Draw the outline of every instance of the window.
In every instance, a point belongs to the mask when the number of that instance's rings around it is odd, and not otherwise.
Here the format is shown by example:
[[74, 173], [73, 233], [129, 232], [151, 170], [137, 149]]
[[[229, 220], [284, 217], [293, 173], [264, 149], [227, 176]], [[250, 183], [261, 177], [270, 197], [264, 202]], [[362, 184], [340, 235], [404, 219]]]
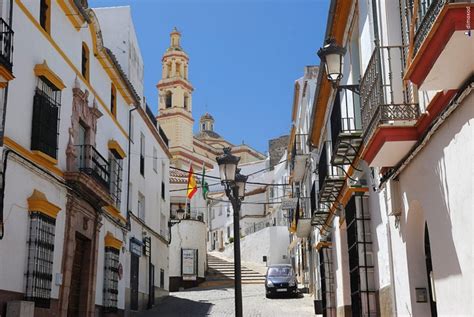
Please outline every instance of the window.
[[166, 200], [165, 191], [166, 190], [165, 186], [165, 182], [163, 180], [161, 183], [161, 198], [164, 200]]
[[171, 108], [172, 106], [172, 92], [168, 91], [167, 93], [166, 91], [166, 97], [165, 104], [166, 108]]
[[107, 312], [115, 311], [117, 309], [118, 295], [119, 268], [119, 250], [115, 248], [111, 247], [105, 247], [104, 264], [104, 307]]
[[30, 223], [28, 249], [28, 257], [26, 279], [26, 299], [33, 301], [37, 307], [49, 308], [50, 306], [54, 249], [55, 227], [55, 219], [48, 216], [40, 212], [34, 211], [30, 213]]
[[229, 226], [227, 226], [227, 237], [230, 238], [231, 236], [231, 227]]
[[160, 269], [160, 288], [164, 288], [164, 281], [165, 283], [164, 278], [165, 280], [164, 273], [164, 269]]
[[203, 131], [206, 130], [206, 126], [204, 122], [202, 125], [202, 129]]
[[141, 220], [145, 221], [145, 196], [141, 193], [139, 191], [138, 196], [138, 216]]
[[180, 77], [182, 76], [181, 71], [181, 65], [180, 63], [176, 63], [176, 75]]
[[186, 93], [184, 96], [184, 109], [188, 110], [188, 103], [189, 97]]
[[188, 80], [187, 79], [187, 77], [188, 69], [186, 64], [184, 67], [184, 74], [183, 75], [184, 79]]
[[167, 227], [166, 218], [165, 214], [161, 213], [160, 214], [160, 234], [162, 237], [166, 237], [166, 229]]
[[143, 133], [141, 133], [140, 136], [140, 173], [143, 177], [144, 176], [145, 168], [145, 137]]
[[110, 106], [110, 110], [114, 117], [116, 117], [117, 113], [116, 102], [116, 89], [114, 85], [112, 83], [111, 86], [111, 93]]
[[121, 190], [123, 167], [122, 168], [123, 160], [115, 151], [111, 150], [109, 153], [110, 179], [110, 193], [114, 201], [115, 207], [120, 210], [122, 188]]
[[53, 158], [57, 158], [58, 131], [61, 93], [62, 92], [58, 89], [46, 79], [42, 77], [38, 79], [38, 85], [35, 92], [33, 106], [32, 128], [31, 141], [31, 150], [38, 150], [48, 155]]
[[172, 69], [171, 63], [168, 63], [167, 66], [167, 78], [170, 78]]
[[88, 81], [89, 81], [89, 50], [86, 44], [83, 41], [82, 46], [82, 52], [81, 57], [82, 55], [81, 64], [81, 72], [83, 77]]
[[157, 174], [158, 164], [158, 155], [156, 147], [153, 147], [153, 169]]
[[41, 27], [48, 33], [50, 33], [50, 23], [51, 13], [50, 4], [50, 0], [40, 0], [40, 12], [39, 19]]

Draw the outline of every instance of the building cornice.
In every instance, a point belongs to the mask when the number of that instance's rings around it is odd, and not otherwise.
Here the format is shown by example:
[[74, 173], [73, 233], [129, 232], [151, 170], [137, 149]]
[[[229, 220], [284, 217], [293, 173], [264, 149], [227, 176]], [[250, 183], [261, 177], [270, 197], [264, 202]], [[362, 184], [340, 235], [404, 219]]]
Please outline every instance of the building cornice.
[[175, 86], [179, 86], [177, 85], [183, 86], [190, 91], [194, 91], [194, 89], [192, 85], [187, 81], [182, 79], [171, 79], [169, 82], [168, 79], [164, 79], [166, 80], [160, 80], [160, 82], [155, 86], [159, 89], [167, 88], [170, 87]]

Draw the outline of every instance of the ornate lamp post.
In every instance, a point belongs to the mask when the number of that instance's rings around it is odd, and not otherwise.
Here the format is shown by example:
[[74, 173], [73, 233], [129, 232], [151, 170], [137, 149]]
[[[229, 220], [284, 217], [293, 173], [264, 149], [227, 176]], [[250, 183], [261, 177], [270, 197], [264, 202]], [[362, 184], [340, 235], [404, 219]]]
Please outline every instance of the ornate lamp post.
[[185, 212], [180, 203], [178, 206], [178, 208], [176, 211], [176, 218], [172, 219], [169, 219], [168, 223], [169, 231], [169, 239], [168, 243], [171, 243], [171, 227], [179, 223], [180, 223], [184, 216]]
[[346, 52], [345, 48], [338, 45], [334, 39], [327, 39], [325, 45], [319, 49], [317, 53], [321, 60], [324, 64], [327, 77], [327, 79], [336, 85], [338, 81], [342, 78], [343, 74], [343, 59]]
[[240, 213], [241, 203], [244, 198], [245, 192], [245, 184], [247, 180], [247, 176], [241, 175], [240, 171], [237, 167], [240, 158], [231, 154], [231, 148], [224, 148], [223, 150], [224, 154], [216, 158], [219, 167], [221, 183], [224, 187], [225, 192], [232, 205], [234, 212], [233, 218], [234, 232], [234, 253], [235, 285], [235, 317], [242, 317], [242, 301], [241, 278], [240, 240]]

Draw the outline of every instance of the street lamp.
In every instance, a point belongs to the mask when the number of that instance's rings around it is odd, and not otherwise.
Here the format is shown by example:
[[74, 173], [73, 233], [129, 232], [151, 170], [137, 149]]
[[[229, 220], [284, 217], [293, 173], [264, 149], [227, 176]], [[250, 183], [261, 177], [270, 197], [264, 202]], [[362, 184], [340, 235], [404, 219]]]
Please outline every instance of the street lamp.
[[231, 148], [224, 148], [223, 150], [224, 154], [216, 158], [219, 167], [221, 183], [224, 187], [225, 192], [232, 205], [234, 212], [233, 216], [234, 234], [234, 252], [235, 302], [235, 317], [242, 317], [242, 300], [241, 277], [240, 239], [240, 213], [241, 203], [245, 195], [245, 184], [247, 180], [247, 176], [242, 175], [237, 167], [240, 158], [231, 154]]
[[345, 48], [338, 45], [334, 39], [327, 39], [325, 45], [319, 49], [317, 53], [321, 60], [324, 64], [327, 77], [328, 80], [335, 84], [342, 78], [343, 64], [343, 59], [346, 52]]
[[184, 216], [185, 212], [180, 203], [178, 206], [178, 208], [176, 211], [176, 218], [173, 218], [169, 219], [168, 223], [169, 231], [169, 238], [168, 242], [170, 245], [172, 236], [171, 235], [171, 227], [179, 223], [180, 223]]

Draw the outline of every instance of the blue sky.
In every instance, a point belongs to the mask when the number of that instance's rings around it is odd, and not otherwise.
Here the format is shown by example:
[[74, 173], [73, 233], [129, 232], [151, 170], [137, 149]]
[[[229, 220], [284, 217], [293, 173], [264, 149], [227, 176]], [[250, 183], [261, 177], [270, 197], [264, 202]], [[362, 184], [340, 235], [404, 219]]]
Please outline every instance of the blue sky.
[[90, 7], [130, 5], [139, 42], [145, 65], [145, 96], [152, 109], [157, 110], [157, 94], [156, 85], [161, 76], [161, 57], [169, 44], [169, 33], [175, 25], [182, 33], [182, 46], [190, 57], [189, 77], [195, 89], [193, 96], [193, 115], [196, 121], [195, 130], [200, 116], [207, 110], [216, 120], [215, 131], [234, 144], [245, 143], [265, 153], [268, 148], [268, 140], [289, 133], [291, 125], [291, 111], [294, 81], [302, 76], [305, 65], [320, 64], [316, 52], [323, 42], [328, 10], [329, 0], [130, 0], [89, 0]]

